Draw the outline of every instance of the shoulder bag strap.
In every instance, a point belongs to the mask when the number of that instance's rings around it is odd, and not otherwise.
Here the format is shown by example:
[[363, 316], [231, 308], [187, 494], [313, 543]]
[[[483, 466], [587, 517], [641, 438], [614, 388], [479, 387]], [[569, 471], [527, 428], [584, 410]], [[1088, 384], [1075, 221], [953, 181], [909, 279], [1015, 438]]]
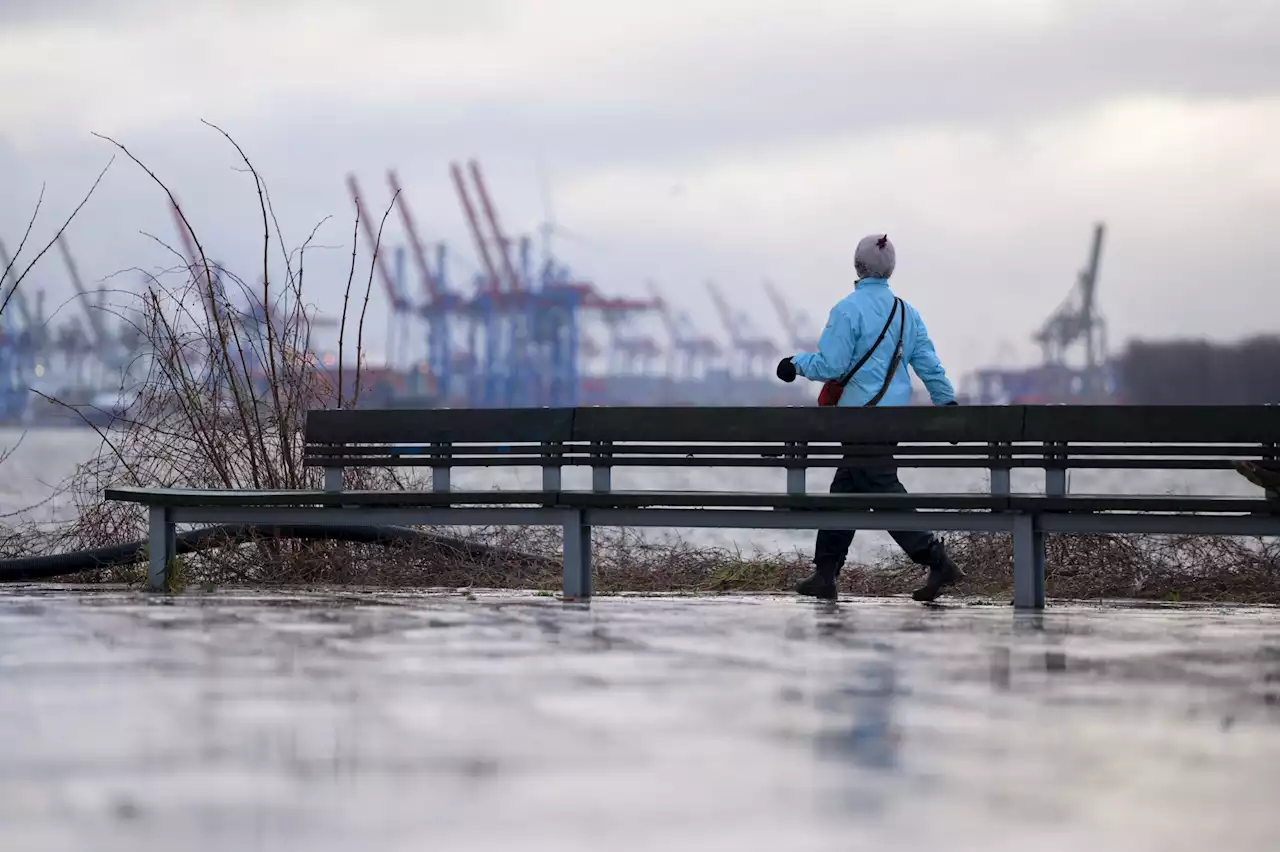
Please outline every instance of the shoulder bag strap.
[[883, 328], [875, 342], [860, 359], [839, 381], [839, 386], [844, 387], [866, 362], [877, 348], [883, 340], [899, 308], [900, 299], [896, 297], [891, 312]]
[[[883, 399], [896, 373], [897, 368], [901, 360], [904, 343], [905, 321], [905, 315], [906, 311], [905, 304], [902, 304], [899, 319], [900, 326], [897, 344], [889, 366], [886, 373], [886, 377], [880, 390], [873, 398], [866, 403], [864, 407], [874, 407]], [[900, 298], [895, 298], [895, 309], [901, 302]]]

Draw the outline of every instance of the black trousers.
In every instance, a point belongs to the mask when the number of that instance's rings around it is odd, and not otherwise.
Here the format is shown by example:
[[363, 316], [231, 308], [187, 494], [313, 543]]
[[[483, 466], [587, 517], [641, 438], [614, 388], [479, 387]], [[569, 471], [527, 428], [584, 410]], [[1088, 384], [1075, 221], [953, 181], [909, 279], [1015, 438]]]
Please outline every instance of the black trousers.
[[[837, 469], [830, 488], [830, 493], [908, 493], [898, 477], [896, 467], [842, 467]], [[821, 530], [817, 533], [813, 562], [820, 569], [839, 570], [844, 564], [856, 531], [850, 530]], [[918, 531], [891, 531], [890, 535], [912, 562], [923, 565], [933, 565], [941, 559], [944, 552], [942, 543], [932, 532]], [[875, 456], [845, 454], [845, 458], [873, 459]]]

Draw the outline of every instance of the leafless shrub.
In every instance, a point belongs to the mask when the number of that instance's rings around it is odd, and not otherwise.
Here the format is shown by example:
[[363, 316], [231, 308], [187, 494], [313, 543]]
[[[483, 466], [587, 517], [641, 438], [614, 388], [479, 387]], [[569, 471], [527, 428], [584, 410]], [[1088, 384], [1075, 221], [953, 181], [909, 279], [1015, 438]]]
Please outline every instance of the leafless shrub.
[[[117, 311], [145, 342], [140, 356], [130, 365], [124, 389], [131, 400], [124, 414], [103, 429], [83, 408], [60, 403], [76, 410], [102, 439], [97, 453], [78, 469], [70, 486], [79, 515], [62, 536], [62, 546], [99, 547], [145, 536], [145, 514], [139, 506], [102, 500], [102, 490], [109, 485], [236, 489], [318, 489], [321, 472], [302, 466], [302, 427], [308, 409], [356, 405], [364, 366], [363, 337], [364, 309], [352, 318], [357, 343], [349, 365], [342, 356], [333, 370], [318, 362], [311, 345], [312, 310], [303, 293], [307, 258], [319, 225], [296, 251], [288, 251], [264, 182], [248, 157], [229, 135], [215, 127], [232, 145], [254, 187], [262, 226], [262, 267], [255, 286], [211, 260], [202, 241], [170, 187], [123, 144], [107, 140], [149, 176], [175, 211], [184, 233], [182, 250], [168, 247], [181, 263], [159, 274], [148, 273], [147, 289]], [[348, 488], [403, 487], [408, 483], [394, 470], [353, 469], [347, 472]], [[249, 549], [259, 559], [277, 560], [310, 552], [315, 547], [264, 543]], [[340, 338], [347, 336], [347, 304], [357, 283], [358, 247], [353, 242]], [[273, 281], [272, 251], [279, 251], [283, 274]], [[373, 276], [372, 261], [363, 299], [366, 306]], [[370, 248], [376, 261], [379, 243]]]

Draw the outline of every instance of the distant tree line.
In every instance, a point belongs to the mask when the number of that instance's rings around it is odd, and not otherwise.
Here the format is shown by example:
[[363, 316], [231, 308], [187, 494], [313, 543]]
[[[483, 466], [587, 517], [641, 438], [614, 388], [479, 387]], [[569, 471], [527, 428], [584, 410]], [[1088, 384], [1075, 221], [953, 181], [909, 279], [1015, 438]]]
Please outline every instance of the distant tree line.
[[1124, 401], [1133, 404], [1280, 404], [1280, 336], [1267, 335], [1250, 338], [1230, 345], [1199, 340], [1180, 340], [1156, 342], [1133, 341], [1114, 363]]

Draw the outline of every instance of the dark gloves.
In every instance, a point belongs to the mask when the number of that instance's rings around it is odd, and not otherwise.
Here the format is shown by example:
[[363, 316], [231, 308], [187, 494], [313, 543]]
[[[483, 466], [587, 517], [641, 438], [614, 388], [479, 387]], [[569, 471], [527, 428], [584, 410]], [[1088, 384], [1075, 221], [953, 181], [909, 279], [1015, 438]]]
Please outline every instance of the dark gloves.
[[777, 377], [783, 381], [789, 383], [794, 381], [797, 376], [797, 371], [795, 366], [790, 357], [788, 357], [781, 360], [777, 366], [776, 373]]

